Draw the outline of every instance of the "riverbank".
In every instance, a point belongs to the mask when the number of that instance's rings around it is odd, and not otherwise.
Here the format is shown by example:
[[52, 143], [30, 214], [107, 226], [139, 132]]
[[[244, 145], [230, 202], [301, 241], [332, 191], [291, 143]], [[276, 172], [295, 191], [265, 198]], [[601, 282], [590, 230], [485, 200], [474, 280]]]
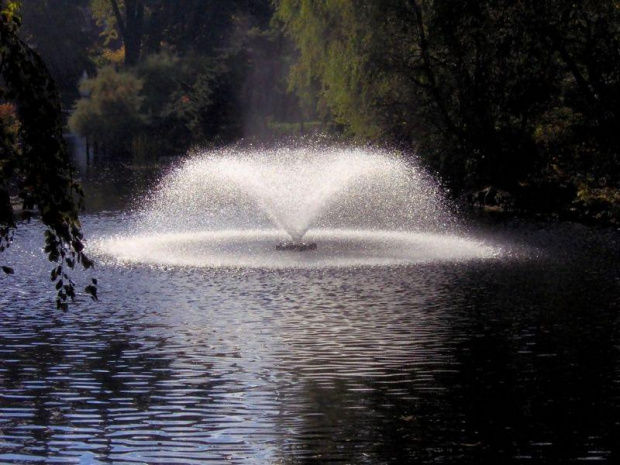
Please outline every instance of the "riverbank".
[[517, 194], [491, 186], [482, 189], [469, 191], [459, 197], [457, 203], [461, 209], [480, 216], [496, 217], [501, 219], [510, 218], [522, 218], [546, 221], [581, 223], [585, 225], [616, 228], [620, 227], [620, 191], [616, 189], [585, 189], [576, 192], [567, 188], [558, 188], [545, 191], [523, 189]]

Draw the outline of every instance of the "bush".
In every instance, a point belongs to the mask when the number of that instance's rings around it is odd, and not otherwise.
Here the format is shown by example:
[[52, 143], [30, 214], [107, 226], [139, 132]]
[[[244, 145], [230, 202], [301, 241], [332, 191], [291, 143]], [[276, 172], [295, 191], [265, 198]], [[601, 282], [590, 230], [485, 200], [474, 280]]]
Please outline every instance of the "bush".
[[69, 122], [70, 129], [106, 151], [115, 154], [131, 152], [134, 147], [143, 147], [145, 138], [149, 140], [149, 153], [157, 153], [152, 148], [159, 145], [159, 152], [172, 153], [186, 151], [189, 146], [231, 140], [239, 136], [243, 127], [240, 109], [239, 90], [241, 86], [239, 73], [224, 59], [212, 59], [190, 54], [182, 58], [166, 52], [148, 56], [132, 70], [118, 71], [110, 66], [102, 68], [94, 79], [87, 79], [82, 82], [80, 89], [84, 97], [77, 104]]
[[112, 67], [106, 67], [101, 69], [95, 78], [84, 80], [80, 86], [80, 91], [89, 96], [78, 101], [74, 112], [68, 121], [70, 129], [107, 151], [114, 153], [125, 152], [130, 150], [134, 136], [140, 133], [147, 126], [149, 119], [143, 110], [144, 97], [141, 93], [144, 82], [131, 72], [117, 71]]
[[211, 60], [193, 55], [189, 55], [182, 58], [165, 52], [148, 56], [134, 71], [144, 84], [142, 91], [144, 99], [142, 110], [149, 118], [148, 131], [152, 140], [157, 140], [162, 149], [168, 152], [185, 151], [189, 145], [203, 141], [206, 137], [199, 122], [204, 118], [217, 121], [219, 116], [214, 114], [211, 97], [215, 84], [214, 80], [215, 74], [211, 68]]

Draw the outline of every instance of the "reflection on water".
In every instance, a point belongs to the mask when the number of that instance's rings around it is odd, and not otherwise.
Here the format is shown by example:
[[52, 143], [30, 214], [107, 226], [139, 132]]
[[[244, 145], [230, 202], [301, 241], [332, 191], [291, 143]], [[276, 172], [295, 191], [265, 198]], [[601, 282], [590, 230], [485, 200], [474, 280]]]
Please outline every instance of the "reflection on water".
[[[99, 268], [102, 302], [93, 305], [83, 298], [65, 314], [52, 310], [53, 292], [44, 280], [49, 268], [42, 260], [23, 260], [38, 249], [39, 232], [22, 230], [12, 256], [17, 275], [2, 278], [0, 300], [0, 462], [139, 463], [369, 463], [567, 463], [583, 459], [616, 464], [620, 431], [620, 399], [618, 303], [620, 298], [616, 234], [578, 233], [571, 239], [565, 232], [525, 231], [520, 238], [533, 244], [539, 252], [527, 258], [463, 263], [439, 263], [392, 267], [240, 271], [108, 265]], [[118, 216], [100, 215], [85, 218], [86, 230], [103, 231], [116, 227]]]
[[322, 268], [368, 266], [381, 266], [492, 259], [499, 259], [502, 255], [501, 249], [460, 235], [416, 232], [340, 229], [317, 229], [306, 234], [305, 239], [316, 245], [315, 249], [302, 252], [297, 250], [287, 251], [276, 251], [276, 246], [287, 234], [277, 229], [255, 230], [224, 230], [160, 234], [151, 232], [147, 235], [123, 234], [97, 241], [94, 249], [105, 257], [126, 264], [137, 263], [167, 266], [189, 266], [197, 268], [213, 268], [217, 267], [270, 269], [297, 268]]
[[143, 198], [147, 192], [155, 186], [164, 172], [178, 160], [172, 159], [132, 160], [132, 158], [118, 158], [96, 157], [92, 154], [87, 156], [85, 141], [79, 138], [68, 136], [69, 145], [73, 151], [72, 163], [76, 170], [76, 177], [86, 193], [85, 207], [87, 212], [92, 213], [126, 210]]
[[[137, 263], [126, 265], [99, 263], [101, 302], [94, 304], [82, 295], [66, 314], [53, 309], [54, 290], [47, 284], [49, 269], [40, 252], [41, 230], [20, 228], [16, 243], [2, 258], [16, 270], [16, 275], [0, 277], [0, 463], [352, 463], [359, 464], [416, 463], [474, 464], [620, 462], [620, 278], [618, 233], [566, 227], [518, 226], [506, 230], [491, 228], [492, 243], [521, 245], [531, 253], [507, 253], [501, 259], [350, 268], [248, 269], [170, 268]], [[89, 238], [115, 231], [124, 218], [121, 210], [135, 186], [147, 186], [155, 176], [134, 170], [111, 170], [117, 182], [102, 179], [107, 171], [99, 169], [83, 176], [89, 186], [104, 185], [114, 194], [112, 205], [100, 191], [83, 222]]]

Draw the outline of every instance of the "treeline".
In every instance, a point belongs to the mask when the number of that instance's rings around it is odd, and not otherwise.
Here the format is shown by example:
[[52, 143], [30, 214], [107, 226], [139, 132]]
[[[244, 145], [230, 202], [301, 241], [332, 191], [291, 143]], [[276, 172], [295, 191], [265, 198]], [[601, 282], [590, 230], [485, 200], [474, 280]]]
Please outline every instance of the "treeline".
[[183, 0], [29, 0], [23, 4], [24, 36], [43, 55], [62, 88], [66, 108], [73, 108], [69, 125], [101, 150], [116, 153], [141, 151], [182, 152], [192, 144], [225, 142], [306, 121], [346, 137], [413, 150], [444, 178], [455, 194], [481, 204], [617, 221], [620, 215], [620, 1], [614, 0], [492, 0]]
[[297, 98], [287, 92], [286, 73], [286, 43], [281, 33], [269, 26], [274, 11], [270, 0], [183, 0], [28, 0], [22, 8], [24, 26], [21, 35], [43, 56], [60, 85], [66, 110], [70, 111], [69, 128], [85, 137], [95, 152], [118, 156], [140, 153], [183, 153], [193, 144], [212, 144], [234, 141], [248, 133], [261, 133], [272, 120], [297, 119]]
[[291, 73], [291, 83], [307, 105], [319, 108], [322, 117], [336, 121], [349, 133], [360, 138], [415, 147], [425, 160], [445, 177], [456, 192], [483, 203], [550, 211], [574, 212], [608, 220], [620, 218], [620, 2], [613, 0], [583, 0], [575, 3], [562, 0], [386, 0], [342, 1], [278, 0], [276, 16], [299, 49], [299, 57]]

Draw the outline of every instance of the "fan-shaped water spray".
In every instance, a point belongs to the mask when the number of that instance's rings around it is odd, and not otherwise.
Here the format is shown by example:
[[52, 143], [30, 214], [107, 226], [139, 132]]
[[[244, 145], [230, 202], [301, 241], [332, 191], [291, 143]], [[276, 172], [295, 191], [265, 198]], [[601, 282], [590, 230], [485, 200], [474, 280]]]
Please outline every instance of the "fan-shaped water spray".
[[139, 225], [131, 234], [104, 241], [101, 247], [121, 260], [172, 265], [251, 267], [308, 267], [397, 264], [446, 259], [462, 259], [492, 256], [497, 252], [490, 247], [456, 235], [454, 218], [449, 212], [436, 182], [410, 161], [386, 151], [357, 148], [304, 147], [267, 150], [247, 150], [231, 149], [197, 153], [165, 177], [141, 213]]

